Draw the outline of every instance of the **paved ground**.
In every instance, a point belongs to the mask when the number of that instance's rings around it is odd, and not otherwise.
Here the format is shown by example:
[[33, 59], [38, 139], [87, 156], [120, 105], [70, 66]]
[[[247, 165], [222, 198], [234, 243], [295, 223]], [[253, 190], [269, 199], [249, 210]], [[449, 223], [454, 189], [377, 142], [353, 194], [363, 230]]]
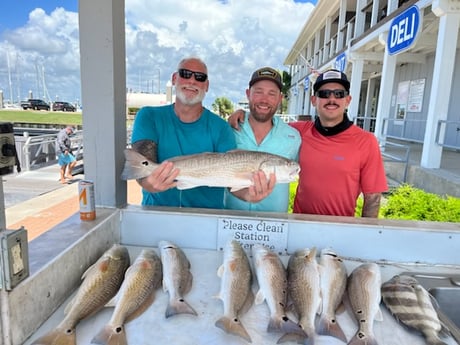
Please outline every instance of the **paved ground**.
[[[37, 170], [7, 175], [2, 177], [3, 183], [3, 191], [5, 203], [5, 211], [6, 225], [7, 229], [17, 229], [23, 226], [27, 229], [29, 241], [35, 238], [44, 232], [68, 218], [79, 210], [78, 193], [78, 181], [84, 179], [84, 175], [76, 175], [70, 183], [62, 185], [59, 181], [59, 169], [58, 165], [54, 165]], [[131, 181], [128, 184], [128, 202], [131, 204], [139, 204], [141, 199], [140, 189], [135, 182]]]

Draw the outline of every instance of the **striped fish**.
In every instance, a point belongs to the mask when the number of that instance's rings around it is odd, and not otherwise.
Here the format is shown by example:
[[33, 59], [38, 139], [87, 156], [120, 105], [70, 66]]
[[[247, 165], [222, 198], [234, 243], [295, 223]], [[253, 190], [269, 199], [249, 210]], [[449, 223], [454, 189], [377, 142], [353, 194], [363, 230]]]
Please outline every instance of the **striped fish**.
[[396, 275], [382, 285], [381, 290], [383, 301], [386, 306], [395, 318], [407, 326], [416, 330], [422, 333], [426, 339], [429, 345], [447, 345], [439, 337], [442, 326], [437, 314], [432, 304], [430, 295], [418, 282], [414, 277], [405, 275]]

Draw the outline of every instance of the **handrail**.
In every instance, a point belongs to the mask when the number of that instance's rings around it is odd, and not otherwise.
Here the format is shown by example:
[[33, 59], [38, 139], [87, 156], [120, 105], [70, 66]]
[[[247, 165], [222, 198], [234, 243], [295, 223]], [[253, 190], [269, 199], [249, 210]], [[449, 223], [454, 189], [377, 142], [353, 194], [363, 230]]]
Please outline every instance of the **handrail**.
[[[395, 143], [387, 140], [384, 142], [380, 142], [379, 144], [381, 152], [381, 155], [385, 158], [389, 159], [391, 162], [402, 163], [404, 164], [404, 166], [402, 182], [406, 183], [409, 163], [410, 151], [410, 146], [402, 144]], [[402, 155], [398, 155], [393, 152], [389, 154], [386, 150], [391, 147], [405, 151]]]
[[[30, 136], [29, 132], [24, 132], [23, 135], [26, 139], [22, 148], [23, 154], [23, 158], [21, 164], [24, 171], [29, 171], [35, 168], [43, 166], [45, 164], [52, 164], [57, 163], [56, 143], [57, 133], [34, 136]], [[71, 136], [72, 147], [72, 151], [78, 161], [83, 159], [83, 135], [82, 131], [77, 131]]]

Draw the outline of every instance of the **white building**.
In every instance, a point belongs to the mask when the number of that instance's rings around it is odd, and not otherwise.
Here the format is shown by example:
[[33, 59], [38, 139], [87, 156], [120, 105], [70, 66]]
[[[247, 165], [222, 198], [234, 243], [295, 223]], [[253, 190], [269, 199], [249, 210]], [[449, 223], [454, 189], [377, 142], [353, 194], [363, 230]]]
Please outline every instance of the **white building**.
[[458, 51], [458, 37], [460, 17], [460, 2], [451, 0], [428, 1], [366, 0], [319, 0], [284, 62], [290, 69], [292, 77], [288, 113], [316, 115], [309, 102], [313, 84], [318, 72], [333, 68], [344, 71], [350, 79], [352, 100], [348, 112], [350, 119], [367, 130], [373, 131], [380, 141], [384, 142], [388, 138], [424, 144], [420, 164], [424, 168], [439, 168], [443, 151], [460, 149], [460, 64], [460, 55]]

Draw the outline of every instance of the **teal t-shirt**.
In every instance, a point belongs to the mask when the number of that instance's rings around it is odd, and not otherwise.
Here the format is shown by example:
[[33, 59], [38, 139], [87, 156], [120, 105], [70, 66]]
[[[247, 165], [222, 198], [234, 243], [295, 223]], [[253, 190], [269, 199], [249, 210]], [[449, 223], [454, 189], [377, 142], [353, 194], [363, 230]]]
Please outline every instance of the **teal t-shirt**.
[[[189, 123], [182, 122], [175, 114], [173, 104], [162, 106], [147, 106], [140, 109], [136, 116], [131, 139], [133, 143], [142, 140], [151, 140], [157, 144], [157, 157], [159, 162], [178, 156], [207, 152], [225, 152], [236, 148], [234, 135], [228, 123], [218, 116], [205, 108], [197, 121]], [[156, 205], [180, 207], [214, 208], [219, 209], [223, 208], [224, 188], [214, 187], [197, 187], [192, 189], [182, 190], [174, 188], [158, 193], [153, 193], [143, 190], [142, 205]]]
[[[292, 160], [298, 160], [298, 154], [301, 142], [301, 138], [299, 132], [284, 122], [277, 116], [273, 116], [273, 127], [259, 146], [257, 143], [254, 134], [248, 120], [249, 114], [246, 113], [244, 122], [240, 126], [240, 130], [233, 130], [236, 140], [237, 148], [241, 149], [265, 152], [279, 155]], [[229, 209], [255, 211], [280, 212], [287, 212], [289, 203], [289, 184], [285, 183], [281, 184], [277, 183], [274, 188], [273, 192], [267, 197], [258, 203], [250, 203], [233, 196], [227, 189], [225, 193], [225, 208]]]

